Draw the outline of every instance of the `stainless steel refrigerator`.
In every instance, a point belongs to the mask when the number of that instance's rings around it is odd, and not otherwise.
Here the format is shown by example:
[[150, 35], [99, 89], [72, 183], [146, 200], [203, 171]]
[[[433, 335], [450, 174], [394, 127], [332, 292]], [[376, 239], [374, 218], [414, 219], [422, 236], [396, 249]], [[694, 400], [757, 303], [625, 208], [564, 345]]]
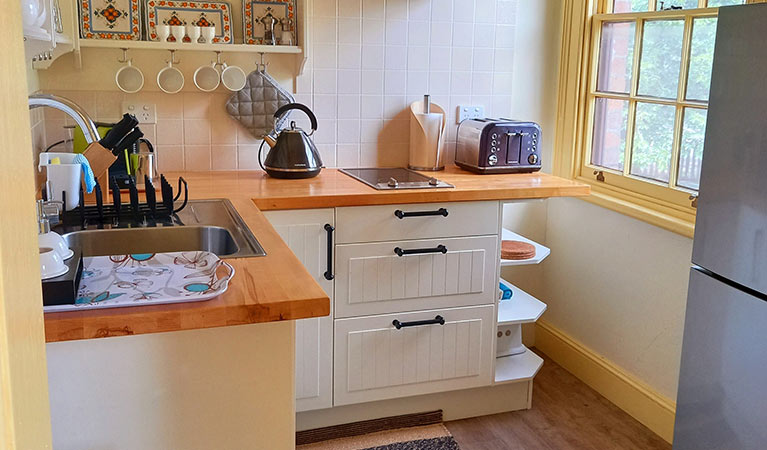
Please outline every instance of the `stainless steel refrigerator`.
[[673, 448], [677, 450], [740, 449], [767, 449], [767, 4], [720, 8], [702, 166], [701, 183], [685, 322]]

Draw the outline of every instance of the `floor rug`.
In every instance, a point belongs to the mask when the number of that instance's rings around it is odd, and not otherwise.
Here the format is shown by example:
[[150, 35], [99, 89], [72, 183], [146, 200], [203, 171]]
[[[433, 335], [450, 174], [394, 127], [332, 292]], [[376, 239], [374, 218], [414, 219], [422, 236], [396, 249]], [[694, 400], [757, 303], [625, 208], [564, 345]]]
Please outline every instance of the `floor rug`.
[[298, 446], [296, 450], [459, 450], [460, 448], [448, 431], [442, 424], [434, 424], [425, 426], [395, 429], [357, 436], [330, 440]]

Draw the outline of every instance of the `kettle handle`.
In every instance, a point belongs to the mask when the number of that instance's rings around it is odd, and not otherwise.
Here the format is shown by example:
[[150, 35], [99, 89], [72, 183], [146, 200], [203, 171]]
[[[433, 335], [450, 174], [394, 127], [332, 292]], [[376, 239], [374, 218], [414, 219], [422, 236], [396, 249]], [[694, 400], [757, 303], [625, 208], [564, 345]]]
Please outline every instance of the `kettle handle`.
[[311, 124], [312, 129], [312, 133], [317, 130], [318, 123], [315, 114], [306, 106], [302, 104], [298, 103], [290, 103], [281, 107], [276, 111], [274, 115], [275, 123], [277, 123], [286, 112], [292, 110], [301, 110], [309, 117]]

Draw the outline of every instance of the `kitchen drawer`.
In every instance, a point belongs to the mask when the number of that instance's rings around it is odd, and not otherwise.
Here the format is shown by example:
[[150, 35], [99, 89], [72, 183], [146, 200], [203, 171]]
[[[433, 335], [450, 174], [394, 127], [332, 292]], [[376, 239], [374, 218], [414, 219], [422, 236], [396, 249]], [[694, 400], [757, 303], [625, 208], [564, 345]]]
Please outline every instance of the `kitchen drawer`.
[[[334, 359], [334, 406], [484, 386], [491, 384], [494, 330], [494, 305], [474, 307], [445, 309], [335, 320]], [[439, 315], [444, 324], [435, 323], [410, 326], [409, 322], [434, 320]], [[393, 323], [397, 319], [402, 326], [398, 330]]]
[[[495, 234], [499, 234], [499, 203], [495, 201], [484, 201], [480, 202], [458, 202], [349, 207], [336, 208], [337, 243], [350, 243], [413, 239], [426, 239], [438, 237], [473, 236]], [[438, 212], [442, 213], [438, 215], [411, 215], [414, 214], [433, 214]]]
[[[498, 243], [496, 236], [469, 237], [340, 245], [336, 245], [336, 280], [335, 317], [349, 317], [438, 308], [490, 304], [495, 303], [498, 289], [497, 260]], [[406, 252], [418, 250], [417, 254], [397, 255], [395, 248]], [[446, 253], [426, 253], [435, 250], [442, 245]]]

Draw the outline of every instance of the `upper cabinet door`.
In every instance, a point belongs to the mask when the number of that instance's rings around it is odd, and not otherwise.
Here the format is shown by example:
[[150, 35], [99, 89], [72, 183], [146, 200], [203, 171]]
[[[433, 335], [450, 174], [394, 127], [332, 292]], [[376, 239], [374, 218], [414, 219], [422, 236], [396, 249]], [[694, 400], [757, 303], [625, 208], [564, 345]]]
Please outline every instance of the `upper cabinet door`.
[[331, 300], [331, 314], [325, 317], [306, 319], [296, 321], [296, 411], [303, 411], [332, 407], [332, 341], [334, 282], [326, 278], [325, 273], [334, 271], [334, 267], [328, 267], [328, 239], [333, 237], [334, 231], [326, 229], [326, 225], [334, 226], [334, 209], [318, 209], [314, 210], [268, 211], [264, 214], [306, 269], [323, 288]]
[[764, 44], [764, 35], [767, 30], [767, 5], [750, 5], [741, 7], [720, 9], [719, 16], [701, 178], [701, 185], [692, 262], [734, 282], [767, 294], [767, 175], [767, 91], [763, 88], [767, 73], [767, 48]]

